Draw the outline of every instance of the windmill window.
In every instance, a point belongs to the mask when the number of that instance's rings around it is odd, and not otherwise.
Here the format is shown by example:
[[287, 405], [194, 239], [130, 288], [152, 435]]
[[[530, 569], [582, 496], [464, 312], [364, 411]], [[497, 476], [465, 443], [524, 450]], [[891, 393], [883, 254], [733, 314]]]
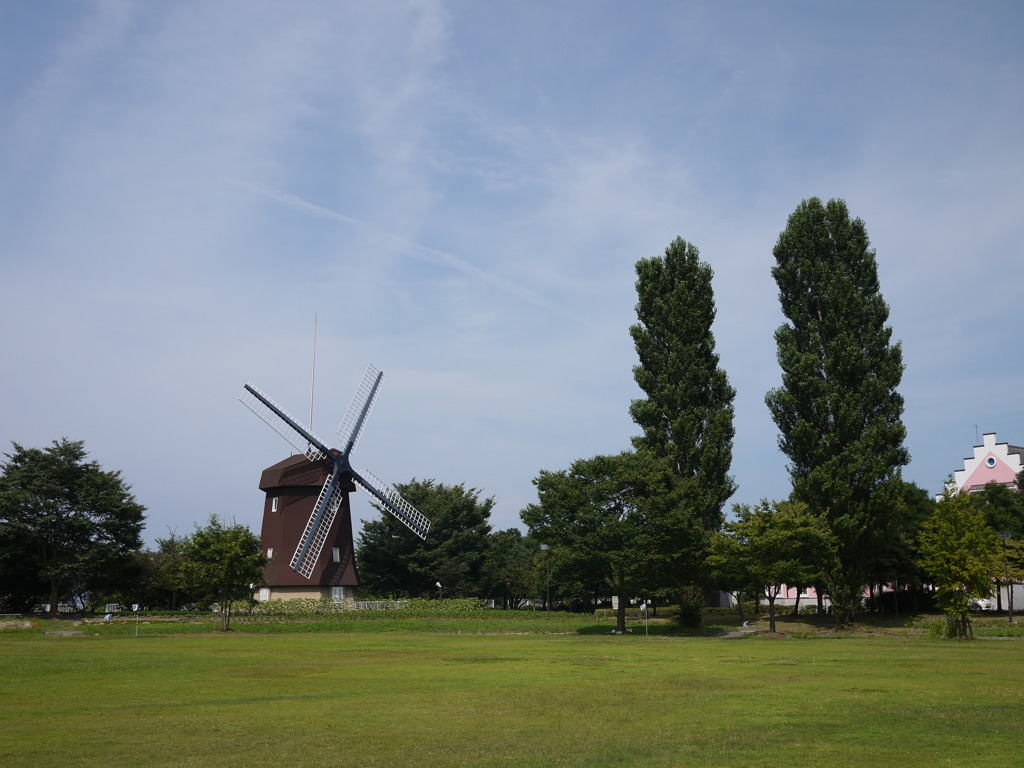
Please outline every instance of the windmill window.
[[336, 547], [332, 547], [332, 561], [336, 563], [340, 562], [341, 558], [340, 557], [340, 548]]
[[278, 510], [278, 501], [279, 501], [278, 497], [273, 497], [271, 501], [271, 511], [276, 513]]
[[996, 464], [996, 460], [995, 458], [990, 456], [986, 460], [986, 465], [990, 468], [994, 468]]
[[345, 596], [344, 593], [344, 586], [336, 586], [331, 588], [331, 597], [333, 602], [339, 602], [343, 600]]
[[274, 551], [272, 547], [271, 547], [267, 549], [267, 558], [269, 559], [273, 557], [273, 553]]

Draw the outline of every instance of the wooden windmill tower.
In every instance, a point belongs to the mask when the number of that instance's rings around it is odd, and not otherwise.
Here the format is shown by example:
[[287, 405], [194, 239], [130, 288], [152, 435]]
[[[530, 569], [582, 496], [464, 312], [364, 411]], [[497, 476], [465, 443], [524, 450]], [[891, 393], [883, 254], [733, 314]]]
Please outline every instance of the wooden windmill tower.
[[392, 488], [367, 472], [356, 472], [348, 459], [358, 441], [383, 379], [383, 373], [370, 365], [337, 431], [342, 449], [332, 449], [252, 385], [246, 384], [240, 400], [300, 452], [263, 470], [259, 487], [266, 494], [261, 539], [262, 546], [270, 561], [265, 572], [266, 587], [259, 595], [260, 600], [306, 598], [339, 600], [354, 597], [358, 579], [354, 561], [349, 495], [359, 486], [421, 538], [426, 538], [431, 522]]

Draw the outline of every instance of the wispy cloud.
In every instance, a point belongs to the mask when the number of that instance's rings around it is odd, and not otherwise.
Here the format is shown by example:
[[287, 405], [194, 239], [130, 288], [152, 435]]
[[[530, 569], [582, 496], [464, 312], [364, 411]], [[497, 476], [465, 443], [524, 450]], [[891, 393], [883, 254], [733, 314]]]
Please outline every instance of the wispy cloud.
[[394, 250], [412, 258], [437, 266], [456, 271], [471, 278], [478, 283], [495, 289], [554, 314], [576, 322], [583, 322], [562, 306], [547, 300], [532, 290], [489, 272], [453, 254], [423, 245], [384, 231], [361, 220], [307, 201], [295, 195], [271, 188], [265, 185], [251, 183], [244, 185], [261, 195], [312, 216], [357, 227], [369, 234], [372, 238], [388, 245]]

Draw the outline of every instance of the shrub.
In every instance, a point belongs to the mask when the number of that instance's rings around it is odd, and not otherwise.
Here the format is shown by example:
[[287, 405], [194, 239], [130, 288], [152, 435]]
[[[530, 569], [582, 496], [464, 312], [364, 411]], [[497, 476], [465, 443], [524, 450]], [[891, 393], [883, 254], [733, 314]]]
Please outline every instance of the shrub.
[[484, 601], [472, 598], [438, 600], [416, 599], [361, 601], [337, 601], [309, 599], [274, 600], [253, 604], [242, 602], [232, 606], [233, 615], [240, 616], [275, 618], [313, 619], [328, 617], [371, 618], [400, 611], [404, 617], [453, 618], [459, 617], [488, 616], [492, 610], [484, 607]]

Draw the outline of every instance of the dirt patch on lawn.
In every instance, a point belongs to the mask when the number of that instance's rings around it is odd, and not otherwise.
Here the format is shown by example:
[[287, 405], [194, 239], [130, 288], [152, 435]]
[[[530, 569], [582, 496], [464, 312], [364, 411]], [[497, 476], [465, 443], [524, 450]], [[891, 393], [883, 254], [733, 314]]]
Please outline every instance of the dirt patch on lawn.
[[0, 622], [0, 631], [13, 631], [31, 629], [32, 627], [32, 622], [28, 620], [5, 620]]

